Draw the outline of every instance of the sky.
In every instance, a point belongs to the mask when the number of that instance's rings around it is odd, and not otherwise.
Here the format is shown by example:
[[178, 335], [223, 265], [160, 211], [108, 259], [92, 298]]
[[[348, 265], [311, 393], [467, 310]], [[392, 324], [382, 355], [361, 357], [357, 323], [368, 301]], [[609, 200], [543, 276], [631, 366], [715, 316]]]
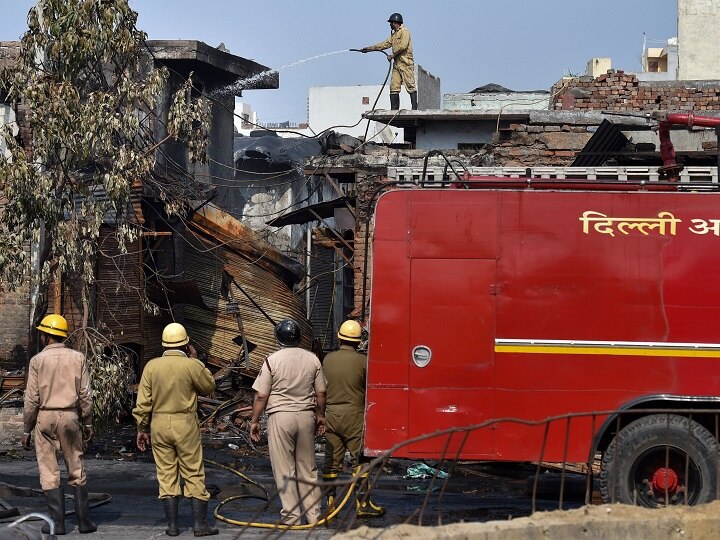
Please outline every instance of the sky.
[[[547, 90], [565, 74], [582, 75], [591, 57], [611, 57], [614, 69], [640, 71], [644, 38], [650, 47], [660, 47], [677, 34], [677, 0], [447, 0], [346, 1], [335, 0], [130, 0], [130, 4], [139, 14], [138, 27], [148, 34], [149, 39], [193, 39], [215, 46], [223, 43], [231, 53], [280, 71], [280, 88], [276, 90], [244, 90], [242, 99], [256, 111], [260, 122], [306, 122], [308, 87], [317, 86], [381, 85], [388, 70], [384, 55], [347, 52], [385, 40], [390, 35], [387, 19], [392, 12], [400, 12], [412, 36], [415, 62], [441, 80], [441, 94], [464, 93], [490, 82], [515, 90]], [[0, 0], [0, 40], [17, 40], [26, 29], [26, 13], [36, 2], [29, 0]]]

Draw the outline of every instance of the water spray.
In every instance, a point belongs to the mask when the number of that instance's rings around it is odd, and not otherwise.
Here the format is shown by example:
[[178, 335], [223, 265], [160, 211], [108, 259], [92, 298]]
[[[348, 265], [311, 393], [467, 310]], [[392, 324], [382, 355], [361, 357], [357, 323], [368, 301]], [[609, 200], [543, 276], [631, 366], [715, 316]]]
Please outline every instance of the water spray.
[[211, 97], [219, 97], [231, 94], [235, 95], [243, 90], [251, 89], [258, 83], [271, 75], [276, 74], [283, 70], [293, 67], [318, 59], [347, 52], [347, 50], [342, 50], [325, 53], [295, 61], [291, 63], [284, 65], [279, 68], [266, 70], [244, 79], [242, 79], [224, 87], [217, 89], [211, 93]]

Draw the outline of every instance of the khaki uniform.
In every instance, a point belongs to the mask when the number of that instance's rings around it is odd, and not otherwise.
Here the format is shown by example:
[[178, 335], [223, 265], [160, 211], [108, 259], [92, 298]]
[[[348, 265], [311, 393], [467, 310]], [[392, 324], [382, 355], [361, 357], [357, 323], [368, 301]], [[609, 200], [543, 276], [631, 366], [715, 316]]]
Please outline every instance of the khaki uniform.
[[48, 345], [30, 360], [24, 400], [24, 429], [26, 433], [34, 432], [37, 459], [42, 490], [49, 491], [60, 487], [60, 475], [56, 452], [61, 449], [68, 473], [68, 484], [72, 486], [85, 486], [86, 478], [83, 456], [82, 425], [92, 425], [92, 396], [89, 375], [84, 355], [58, 342]]
[[381, 42], [365, 48], [369, 50], [384, 50], [392, 47], [393, 61], [393, 69], [390, 88], [390, 93], [399, 93], [401, 89], [401, 83], [405, 85], [406, 91], [409, 93], [416, 91], [412, 42], [409, 30], [403, 25], [387, 39]]
[[365, 399], [367, 357], [348, 345], [341, 345], [339, 350], [327, 355], [323, 363], [323, 368], [327, 382], [327, 394], [326, 415], [327, 427], [325, 435], [326, 443], [323, 474], [326, 479], [335, 479], [342, 471], [345, 452], [350, 451], [353, 467], [357, 466], [362, 449]]
[[137, 405], [132, 411], [140, 431], [150, 431], [152, 452], [154, 457], [159, 485], [159, 498], [172, 497], [181, 495], [179, 480], [184, 479], [184, 496], [208, 501], [210, 496], [206, 489], [201, 438], [197, 414], [197, 396], [210, 394], [215, 389], [215, 382], [209, 370], [197, 359], [189, 358], [180, 350], [168, 350], [160, 357], [153, 359], [145, 366], [138, 389]]
[[270, 459], [282, 506], [281, 520], [285, 525], [298, 523], [303, 512], [309, 524], [319, 520], [321, 491], [317, 485], [317, 469], [314, 446], [316, 393], [324, 393], [326, 387], [322, 367], [318, 358], [310, 352], [296, 347], [284, 348], [269, 356], [260, 371], [253, 385], [253, 389], [263, 396], [268, 396], [266, 411], [268, 415], [268, 438]]

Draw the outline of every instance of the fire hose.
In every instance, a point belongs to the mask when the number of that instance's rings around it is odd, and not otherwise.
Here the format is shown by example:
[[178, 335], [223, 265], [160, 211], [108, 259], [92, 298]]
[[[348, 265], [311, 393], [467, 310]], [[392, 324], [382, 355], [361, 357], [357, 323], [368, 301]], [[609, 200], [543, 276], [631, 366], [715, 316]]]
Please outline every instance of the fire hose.
[[[40, 489], [23, 487], [4, 482], [0, 482], [0, 487], [12, 493], [18, 494], [19, 496], [26, 497], [37, 495], [43, 495], [43, 491]], [[95, 492], [97, 493], [87, 493], [90, 501], [89, 508], [95, 508], [106, 504], [112, 501], [112, 496], [107, 493]], [[66, 510], [65, 515], [67, 516], [72, 515], [76, 512], [73, 508], [72, 510]], [[73, 499], [73, 495], [65, 495], [65, 498]]]
[[[350, 484], [342, 499], [333, 510], [315, 523], [303, 525], [288, 525], [272, 523], [236, 520], [225, 516], [221, 513], [221, 509], [229, 503], [239, 499], [252, 498], [268, 501], [270, 498], [267, 490], [263, 485], [237, 470], [209, 459], [205, 459], [204, 462], [214, 467], [228, 471], [257, 487], [263, 491], [264, 496], [260, 497], [248, 494], [231, 496], [224, 499], [218, 504], [213, 513], [217, 520], [233, 525], [245, 527], [288, 530], [310, 530], [330, 522], [344, 508], [351, 496], [361, 475], [360, 467], [352, 476]], [[108, 493], [90, 493], [90, 499], [97, 499], [89, 504], [91, 509], [108, 503], [113, 499]], [[15, 492], [20, 492], [24, 495], [33, 494], [42, 494], [41, 490], [12, 485], [0, 481], [0, 486]], [[43, 519], [48, 519], [44, 515], [32, 514], [23, 518], [24, 519], [39, 517]], [[75, 510], [69, 510], [65, 512], [66, 516], [74, 514]]]
[[340, 502], [329, 514], [325, 515], [315, 523], [303, 525], [288, 525], [273, 523], [246, 521], [237, 520], [229, 518], [221, 514], [221, 509], [227, 504], [238, 499], [249, 498], [253, 498], [268, 501], [269, 497], [267, 489], [261, 484], [233, 468], [205, 458], [204, 462], [212, 466], [231, 472], [253, 485], [259, 488], [265, 493], [264, 497], [246, 494], [227, 497], [218, 504], [213, 513], [214, 517], [218, 520], [233, 525], [247, 527], [272, 529], [291, 530], [310, 530], [322, 525], [329, 523], [343, 508], [350, 498], [358, 480], [362, 474], [359, 467], [351, 477], [351, 482], [344, 496]]
[[[388, 69], [384, 81], [378, 94], [370, 110], [374, 110], [386, 85], [389, 77], [392, 70], [392, 62], [388, 62]], [[368, 52], [380, 52], [384, 54], [386, 58], [390, 58], [390, 54], [386, 53], [383, 51], [371, 51], [359, 49], [349, 49], [350, 51], [355, 52], [367, 53]], [[367, 136], [369, 128], [370, 121], [368, 120], [363, 140], [365, 142], [367, 142]]]

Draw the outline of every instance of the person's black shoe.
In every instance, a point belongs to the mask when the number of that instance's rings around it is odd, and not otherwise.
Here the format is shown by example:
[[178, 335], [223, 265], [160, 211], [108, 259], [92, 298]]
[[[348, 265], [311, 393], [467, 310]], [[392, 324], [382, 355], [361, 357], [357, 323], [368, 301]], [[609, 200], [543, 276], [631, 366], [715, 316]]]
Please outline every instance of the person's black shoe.
[[162, 499], [164, 509], [168, 525], [167, 529], [165, 530], [165, 534], [169, 536], [178, 536], [180, 533], [178, 525], [178, 515], [179, 499], [178, 495], [173, 497], [167, 497]]
[[[54, 535], [65, 535], [65, 504], [63, 492], [61, 488], [56, 488], [51, 490], [45, 490], [44, 493], [50, 516], [55, 524], [54, 531]], [[46, 523], [42, 528], [42, 532], [46, 534], [50, 534], [50, 526]]]
[[194, 524], [193, 528], [195, 537], [208, 536], [220, 534], [218, 528], [211, 528], [207, 521], [208, 505], [208, 501], [195, 498], [191, 499], [193, 517], [194, 519]]
[[90, 533], [97, 531], [97, 526], [89, 519], [89, 506], [87, 486], [83, 485], [84, 486], [73, 486], [75, 501], [75, 510], [79, 532], [83, 534]]

